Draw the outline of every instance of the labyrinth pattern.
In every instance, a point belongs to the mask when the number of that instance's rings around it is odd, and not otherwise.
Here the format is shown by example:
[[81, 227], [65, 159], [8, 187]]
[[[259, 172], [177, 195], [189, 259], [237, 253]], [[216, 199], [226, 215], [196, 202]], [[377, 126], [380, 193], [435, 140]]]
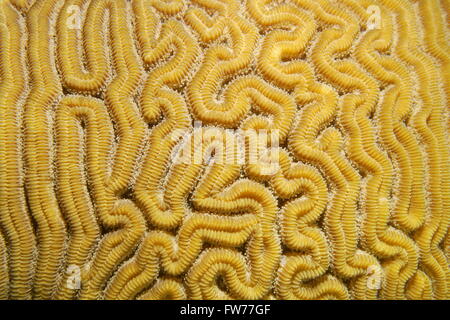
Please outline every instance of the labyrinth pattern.
[[[450, 1], [443, 0], [0, 0], [0, 299], [450, 299], [450, 150], [449, 146], [450, 50]], [[270, 151], [278, 154], [276, 170], [267, 174], [265, 162], [220, 163], [208, 149], [240, 129], [264, 130], [278, 134], [279, 144]], [[201, 162], [177, 163], [172, 156], [184, 138], [173, 138], [174, 131], [196, 132], [195, 122], [212, 131], [182, 151], [189, 154], [200, 150]], [[249, 141], [244, 140], [244, 160], [249, 154]], [[236, 156], [237, 148], [226, 148], [226, 155]]]

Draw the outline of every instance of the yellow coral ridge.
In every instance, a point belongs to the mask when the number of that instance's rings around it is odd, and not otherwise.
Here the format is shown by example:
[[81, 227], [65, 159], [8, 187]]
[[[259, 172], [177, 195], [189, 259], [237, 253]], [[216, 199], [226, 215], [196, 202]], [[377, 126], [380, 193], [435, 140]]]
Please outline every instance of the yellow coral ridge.
[[0, 299], [450, 299], [450, 110], [450, 56], [447, 18], [450, 11], [447, 1], [427, 0], [3, 0], [0, 9]]

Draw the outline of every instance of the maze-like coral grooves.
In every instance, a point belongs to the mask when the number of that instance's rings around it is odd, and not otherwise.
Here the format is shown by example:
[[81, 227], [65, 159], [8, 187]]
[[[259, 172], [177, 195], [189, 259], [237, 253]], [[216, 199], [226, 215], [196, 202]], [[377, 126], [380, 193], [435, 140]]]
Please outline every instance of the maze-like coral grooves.
[[[449, 245], [450, 197], [449, 99], [450, 95], [449, 0], [169, 0], [0, 0], [0, 299], [450, 299]], [[219, 162], [216, 147], [229, 136], [237, 136], [240, 129], [278, 133], [278, 148], [271, 137], [266, 161], [247, 162], [251, 141], [245, 137], [243, 161]], [[186, 156], [200, 150], [200, 161], [177, 162], [173, 155], [187, 137], [174, 138], [174, 132], [195, 132], [210, 132], [182, 150]], [[224, 150], [232, 158], [240, 151], [235, 147]], [[275, 163], [275, 170], [263, 170]]]

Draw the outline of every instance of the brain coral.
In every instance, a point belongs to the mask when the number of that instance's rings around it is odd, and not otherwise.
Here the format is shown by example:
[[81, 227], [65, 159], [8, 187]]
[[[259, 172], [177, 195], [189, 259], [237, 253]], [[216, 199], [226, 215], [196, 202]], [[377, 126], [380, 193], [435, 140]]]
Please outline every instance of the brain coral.
[[450, 71], [449, 28], [450, 2], [441, 0], [0, 0], [0, 299], [450, 299], [450, 167], [449, 128]]

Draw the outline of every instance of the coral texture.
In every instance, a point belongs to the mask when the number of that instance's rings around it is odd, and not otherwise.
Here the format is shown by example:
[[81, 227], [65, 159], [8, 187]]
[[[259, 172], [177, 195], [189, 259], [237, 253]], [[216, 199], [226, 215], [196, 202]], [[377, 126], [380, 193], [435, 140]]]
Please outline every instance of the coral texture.
[[[449, 31], [450, 1], [444, 0], [285, 0], [0, 0], [0, 299], [450, 299], [450, 155], [449, 138], [450, 60]], [[242, 137], [241, 132], [265, 132], [268, 146], [259, 145], [250, 135]]]

